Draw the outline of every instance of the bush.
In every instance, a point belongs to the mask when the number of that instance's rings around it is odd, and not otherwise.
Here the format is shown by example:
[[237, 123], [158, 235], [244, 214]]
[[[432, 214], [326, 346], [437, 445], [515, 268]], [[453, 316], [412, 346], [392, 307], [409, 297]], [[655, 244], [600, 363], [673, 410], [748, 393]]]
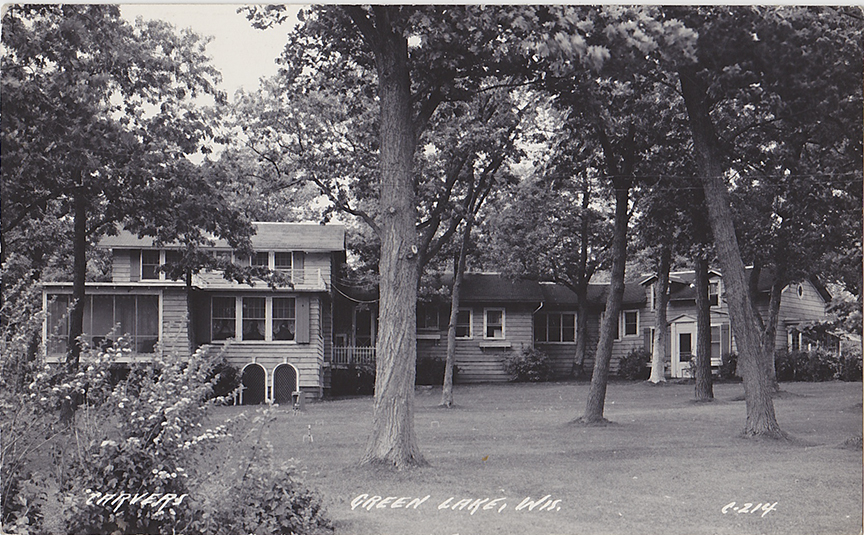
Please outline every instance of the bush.
[[554, 376], [551, 360], [544, 352], [533, 348], [526, 348], [518, 355], [506, 358], [504, 364], [505, 371], [510, 375], [512, 381], [523, 382], [539, 382], [551, 380]]
[[652, 355], [643, 348], [634, 348], [624, 357], [620, 359], [618, 366], [617, 375], [621, 378], [634, 381], [639, 380], [647, 380], [650, 376], [650, 369], [648, 365], [651, 361]]
[[839, 379], [845, 381], [862, 381], [862, 357], [861, 350], [859, 347], [857, 351], [844, 353], [839, 362]]
[[737, 374], [737, 363], [738, 355], [734, 351], [721, 356], [721, 365], [719, 371], [719, 377], [723, 380], [736, 380], [739, 378]]
[[779, 382], [793, 381], [795, 377], [795, 361], [790, 353], [785, 350], [775, 351], [775, 377]]
[[257, 463], [239, 487], [234, 490], [213, 516], [216, 525], [207, 525], [215, 535], [244, 535], [252, 533], [261, 533], [287, 535], [311, 534], [333, 529], [331, 524], [324, 514], [320, 497], [293, 480], [289, 472], [285, 471], [274, 473], [259, 468]]
[[355, 364], [351, 363], [347, 368], [333, 368], [331, 371], [331, 396], [370, 395], [374, 393], [375, 375], [375, 366], [370, 364]]

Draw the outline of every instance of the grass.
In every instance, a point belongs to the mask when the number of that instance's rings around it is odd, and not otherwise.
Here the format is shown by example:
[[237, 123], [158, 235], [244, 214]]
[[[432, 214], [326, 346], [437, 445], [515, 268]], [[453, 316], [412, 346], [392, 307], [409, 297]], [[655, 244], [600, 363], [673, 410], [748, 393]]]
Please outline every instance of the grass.
[[[583, 413], [588, 383], [517, 384], [456, 386], [456, 409], [439, 409], [440, 389], [417, 388], [415, 427], [428, 467], [402, 472], [356, 467], [371, 426], [372, 398], [355, 398], [307, 404], [307, 411], [295, 414], [281, 407], [265, 433], [278, 455], [294, 458], [300, 480], [321, 493], [337, 533], [353, 534], [665, 534], [859, 534], [862, 530], [862, 450], [862, 383], [783, 383], [784, 394], [774, 400], [780, 426], [794, 438], [789, 443], [741, 438], [745, 415], [741, 384], [715, 384], [715, 403], [693, 403], [693, 384], [653, 385], [615, 382], [609, 385], [605, 413], [612, 425], [589, 427], [569, 423]], [[381, 508], [352, 507], [352, 499], [362, 496], [428, 498], [416, 508], [391, 508], [395, 498]], [[516, 507], [527, 497], [536, 500], [547, 495], [558, 502], [551, 511]], [[472, 515], [470, 503], [455, 511], [452, 506], [461, 500], [500, 499], [488, 510], [479, 505]], [[745, 503], [775, 504], [770, 513], [735, 513]], [[245, 408], [225, 407], [212, 414], [215, 421]], [[448, 507], [438, 507], [452, 497]]]

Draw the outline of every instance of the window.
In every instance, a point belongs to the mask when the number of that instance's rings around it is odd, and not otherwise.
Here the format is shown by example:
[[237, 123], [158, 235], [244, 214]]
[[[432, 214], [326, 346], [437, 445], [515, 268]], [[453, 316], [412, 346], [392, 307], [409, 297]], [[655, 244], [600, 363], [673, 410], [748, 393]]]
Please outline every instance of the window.
[[712, 360], [721, 359], [722, 355], [721, 352], [721, 330], [720, 326], [712, 326], [710, 331], [711, 335], [711, 339], [710, 356]]
[[247, 341], [265, 340], [266, 310], [266, 297], [243, 297], [242, 302], [242, 340]]
[[575, 342], [576, 334], [576, 328], [575, 323], [576, 315], [573, 313], [539, 313], [535, 315], [534, 325], [535, 339], [536, 342]]
[[[153, 353], [159, 337], [159, 297], [155, 295], [96, 295], [85, 297], [83, 329], [89, 343], [96, 347], [111, 347], [119, 337], [125, 338], [134, 353]], [[49, 353], [61, 353], [66, 351], [69, 326], [68, 308], [71, 303], [71, 297], [67, 295], [51, 295], [48, 313], [49, 338], [48, 349]]]
[[418, 305], [417, 312], [417, 331], [440, 331], [439, 316], [439, 309], [434, 305]]
[[273, 340], [294, 340], [296, 329], [296, 311], [294, 298], [277, 298], [273, 297], [272, 330], [272, 334]]
[[234, 297], [212, 297], [212, 340], [224, 340], [235, 337], [236, 321], [236, 316], [235, 312], [236, 306], [236, 301]]
[[616, 339], [620, 338], [620, 332], [625, 337], [637, 336], [639, 332], [639, 310], [625, 310], [621, 312], [619, 319], [618, 333], [616, 333]]
[[472, 338], [472, 311], [469, 309], [460, 309], [457, 314], [457, 319], [455, 329], [455, 334], [457, 338]]
[[160, 252], [159, 250], [141, 250], [141, 280], [159, 280]]
[[[183, 260], [183, 256], [181, 252], [176, 250], [169, 250], [164, 252], [165, 258], [164, 264], [170, 264], [176, 268]], [[179, 280], [178, 278], [173, 280]]]
[[262, 267], [266, 268], [269, 267], [269, 253], [265, 252], [257, 252], [252, 255], [251, 260], [251, 265], [254, 267]]
[[292, 252], [277, 252], [274, 256], [275, 263], [274, 264], [276, 270], [289, 271], [293, 269]]
[[709, 306], [718, 306], [719, 304], [720, 285], [719, 282], [709, 282], [708, 294], [709, 298]]
[[486, 309], [484, 312], [484, 338], [489, 339], [505, 339], [505, 332], [504, 328], [505, 324], [504, 309]]

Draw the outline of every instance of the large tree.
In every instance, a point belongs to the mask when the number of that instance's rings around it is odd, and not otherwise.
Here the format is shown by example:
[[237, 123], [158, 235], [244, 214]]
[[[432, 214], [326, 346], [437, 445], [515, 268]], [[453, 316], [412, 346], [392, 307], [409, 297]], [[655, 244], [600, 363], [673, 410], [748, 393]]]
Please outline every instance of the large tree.
[[[373, 150], [358, 155], [362, 162], [375, 162], [375, 167], [366, 166], [347, 180], [354, 184], [350, 195], [345, 195], [345, 175], [308, 174], [301, 178], [317, 180], [337, 208], [362, 217], [380, 238], [379, 275], [380, 299], [373, 426], [362, 462], [402, 467], [423, 464], [413, 427], [413, 390], [416, 355], [415, 329], [417, 290], [423, 266], [456, 231], [462, 217], [448, 200], [462, 174], [459, 169], [470, 159], [465, 155], [455, 158], [444, 168], [443, 181], [426, 183], [415, 163], [420, 147], [428, 148], [426, 133], [443, 103], [469, 100], [481, 92], [481, 84], [497, 75], [497, 64], [510, 63], [509, 41], [500, 39], [509, 30], [498, 21], [504, 10], [465, 6], [438, 7], [424, 6], [325, 6], [304, 12], [305, 22], [294, 32], [291, 43], [300, 45], [286, 50], [286, 72], [295, 79], [341, 70], [339, 77], [319, 78], [322, 90], [334, 80], [355, 80], [357, 84], [349, 87], [348, 97], [371, 86], [371, 92], [364, 93], [376, 106], [348, 109], [361, 114], [373, 109], [378, 111], [360, 118], [375, 125], [375, 138], [347, 148], [369, 147]], [[269, 24], [279, 19], [279, 8], [250, 9], [253, 24]], [[425, 209], [418, 200], [428, 199]]]
[[[792, 7], [788, 8], [707, 8], [689, 11], [684, 18], [699, 32], [698, 61], [679, 64], [680, 83], [689, 118], [695, 155], [708, 206], [708, 215], [723, 276], [730, 317], [739, 353], [739, 369], [744, 379], [747, 417], [744, 435], [784, 436], [777, 423], [771, 398], [773, 333], [770, 320], [766, 331], [751, 302], [750, 281], [746, 274], [731, 207], [730, 188], [773, 159], [769, 154], [796, 142], [797, 150], [792, 152], [805, 157], [814, 152], [832, 157], [831, 161], [846, 160], [847, 172], [859, 173], [861, 136], [848, 136], [833, 126], [843, 119], [825, 121], [838, 107], [846, 114], [860, 107], [860, 83], [849, 83], [847, 77], [860, 78], [860, 36], [860, 15], [852, 10]], [[787, 179], [796, 187], [826, 175], [813, 173], [819, 169], [808, 166], [803, 174], [796, 174], [801, 158], [790, 159], [787, 152], [779, 169], [773, 165], [760, 178]], [[771, 310], [778, 310], [784, 275], [780, 272]], [[751, 119], [745, 126], [735, 122], [736, 110], [745, 110]], [[760, 132], [759, 143], [738, 144], [749, 132]], [[843, 93], [840, 97], [827, 86], [837, 83]], [[856, 164], [843, 153], [859, 154]], [[797, 72], [792, 81], [787, 74]]]
[[145, 234], [159, 227], [183, 197], [200, 194], [201, 177], [184, 156], [198, 152], [209, 129], [205, 115], [192, 104], [190, 98], [207, 93], [220, 97], [214, 85], [219, 76], [203, 52], [206, 42], [189, 32], [177, 33], [171, 26], [159, 21], [129, 23], [121, 18], [117, 6], [98, 5], [28, 6], [9, 7], [3, 19], [2, 112], [3, 240], [26, 228], [26, 222], [47, 218], [72, 219], [73, 305], [70, 315], [68, 368], [77, 368], [82, 323], [88, 242], [124, 222]]

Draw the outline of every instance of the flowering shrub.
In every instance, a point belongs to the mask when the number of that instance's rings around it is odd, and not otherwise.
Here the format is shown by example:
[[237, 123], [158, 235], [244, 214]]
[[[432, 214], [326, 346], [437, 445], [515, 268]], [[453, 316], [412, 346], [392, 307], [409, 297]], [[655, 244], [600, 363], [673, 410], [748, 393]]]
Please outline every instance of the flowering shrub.
[[[150, 363], [133, 365], [125, 375], [117, 373], [118, 360], [132, 352], [122, 338], [112, 347], [96, 350], [85, 347], [76, 370], [47, 366], [39, 361], [38, 342], [41, 338], [41, 298], [37, 290], [29, 300], [3, 301], [0, 372], [0, 437], [3, 533], [17, 534], [36, 533], [216, 533], [214, 518], [240, 528], [222, 533], [246, 533], [248, 511], [235, 507], [234, 499], [269, 487], [274, 504], [277, 496], [287, 510], [274, 505], [258, 515], [260, 525], [285, 526], [299, 534], [312, 525], [327, 526], [318, 499], [292, 480], [286, 470], [273, 477], [245, 470], [240, 477], [218, 482], [225, 500], [210, 499], [214, 473], [209, 469], [227, 446], [236, 442], [235, 433], [251, 423], [242, 416], [209, 429], [204, 427], [207, 408], [225, 399], [214, 395], [214, 383], [232, 384], [223, 359], [202, 349], [187, 357], [155, 355]], [[260, 447], [250, 449], [246, 448], [223, 460], [227, 463], [260, 463], [264, 458]], [[62, 401], [77, 401], [79, 405], [69, 425], [58, 422]]]

